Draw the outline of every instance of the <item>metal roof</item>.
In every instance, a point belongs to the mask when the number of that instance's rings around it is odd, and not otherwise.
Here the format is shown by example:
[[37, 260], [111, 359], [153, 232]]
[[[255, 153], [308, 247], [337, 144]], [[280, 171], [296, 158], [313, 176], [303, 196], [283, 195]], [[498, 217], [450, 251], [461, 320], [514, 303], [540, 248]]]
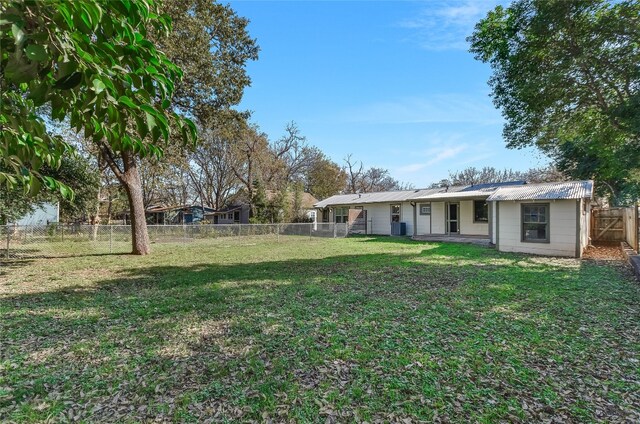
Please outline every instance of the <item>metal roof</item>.
[[517, 200], [574, 199], [592, 197], [593, 181], [580, 181], [534, 184], [527, 184], [523, 181], [511, 181], [502, 183], [481, 184], [468, 186], [456, 186], [444, 188], [409, 190], [353, 194], [335, 195], [315, 204], [315, 208], [324, 208], [330, 206], [413, 201], [426, 201], [452, 199], [462, 199], [485, 198], [489, 201], [498, 200]]
[[485, 198], [491, 194], [491, 193], [497, 189], [493, 188], [492, 190], [463, 190], [455, 192], [450, 191], [432, 194], [426, 196], [420, 197], [414, 197], [410, 200], [423, 201], [439, 200], [450, 199], [462, 199], [466, 198], [470, 199], [475, 198]]
[[[446, 192], [447, 188], [436, 188], [434, 189], [423, 189], [377, 192], [353, 194], [335, 195], [330, 197], [315, 204], [315, 208], [323, 208], [336, 205], [354, 205], [376, 203], [401, 202], [423, 197], [437, 193]], [[467, 186], [461, 186], [459, 187], [449, 187], [448, 192], [459, 191]]]
[[498, 188], [508, 186], [518, 186], [526, 184], [526, 181], [507, 181], [509, 182], [487, 183], [465, 186], [449, 187], [448, 190], [442, 190], [436, 193], [429, 193], [423, 196], [415, 196], [411, 198], [411, 200], [422, 201], [431, 200], [460, 199], [485, 198], [498, 189]]
[[419, 190], [404, 190], [402, 191], [398, 191], [378, 192], [354, 194], [334, 195], [315, 204], [316, 209], [334, 205], [341, 205], [377, 203], [403, 201]]
[[488, 197], [487, 201], [522, 200], [553, 200], [574, 199], [591, 198], [593, 193], [593, 180], [579, 181], [559, 182], [535, 184], [527, 184], [522, 186], [512, 187], [501, 187]]

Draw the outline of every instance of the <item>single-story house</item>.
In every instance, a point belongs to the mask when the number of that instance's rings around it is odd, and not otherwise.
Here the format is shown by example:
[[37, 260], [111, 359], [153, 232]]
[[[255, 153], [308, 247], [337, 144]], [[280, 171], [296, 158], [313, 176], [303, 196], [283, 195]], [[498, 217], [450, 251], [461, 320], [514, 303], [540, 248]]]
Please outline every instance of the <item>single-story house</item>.
[[30, 212], [15, 221], [15, 224], [19, 226], [33, 226], [48, 225], [54, 223], [58, 223], [60, 214], [58, 201], [55, 203], [44, 203], [36, 207]]
[[214, 212], [214, 209], [206, 206], [193, 204], [185, 204], [187, 205], [171, 206], [167, 207], [163, 206], [153, 206], [146, 209], [145, 213], [148, 225], [170, 225], [193, 224], [201, 222], [207, 214]]
[[213, 211], [205, 214], [206, 221], [215, 224], [248, 224], [250, 217], [250, 205], [246, 203], [237, 203], [216, 211]]
[[486, 239], [500, 251], [523, 252], [543, 255], [580, 257], [589, 240], [590, 210], [589, 204], [593, 194], [593, 181], [577, 181], [531, 184], [521, 181], [501, 183], [414, 190], [339, 195], [333, 196], [317, 203], [319, 221], [326, 222], [346, 223], [356, 232], [384, 235], [403, 234], [403, 228], [408, 236], [469, 236]]
[[[246, 224], [250, 223], [251, 207], [243, 194], [234, 197], [226, 207], [205, 214], [205, 220], [214, 224]], [[313, 223], [316, 221], [316, 212], [315, 205], [319, 200], [309, 193], [303, 192], [300, 199], [300, 214]], [[289, 208], [293, 209], [295, 201], [295, 194], [287, 191], [286, 198]], [[268, 201], [272, 201], [278, 194], [278, 192], [267, 190], [266, 195]]]

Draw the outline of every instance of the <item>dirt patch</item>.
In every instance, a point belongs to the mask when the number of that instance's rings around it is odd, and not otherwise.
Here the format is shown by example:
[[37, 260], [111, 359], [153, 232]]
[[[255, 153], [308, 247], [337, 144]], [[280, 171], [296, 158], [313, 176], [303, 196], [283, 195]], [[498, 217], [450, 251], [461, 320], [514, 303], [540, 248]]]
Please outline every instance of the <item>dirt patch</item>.
[[626, 262], [626, 258], [622, 250], [619, 242], [615, 243], [604, 243], [591, 245], [587, 247], [584, 253], [583, 258], [588, 260], [605, 261], [615, 261]]

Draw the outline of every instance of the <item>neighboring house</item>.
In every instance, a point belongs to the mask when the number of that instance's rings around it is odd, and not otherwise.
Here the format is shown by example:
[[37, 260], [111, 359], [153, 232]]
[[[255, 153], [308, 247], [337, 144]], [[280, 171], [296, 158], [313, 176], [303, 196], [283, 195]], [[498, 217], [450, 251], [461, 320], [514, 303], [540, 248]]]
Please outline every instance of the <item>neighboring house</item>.
[[24, 226], [31, 225], [46, 225], [59, 222], [59, 203], [45, 203], [35, 208], [32, 212], [24, 216], [15, 222], [16, 225]]
[[367, 234], [391, 235], [394, 222], [406, 224], [406, 235], [421, 236], [471, 236], [485, 238], [496, 246], [498, 250], [539, 254], [544, 255], [580, 257], [589, 240], [590, 211], [589, 204], [593, 194], [593, 181], [580, 181], [534, 184], [527, 184], [521, 180], [512, 182], [432, 189], [341, 195], [333, 196], [315, 204], [323, 222], [346, 223]]
[[[202, 222], [207, 214], [214, 212], [214, 209], [207, 206], [192, 204], [190, 205], [172, 206], [168, 207], [162, 206], [155, 206], [147, 208], [145, 212], [148, 224], [153, 225], [167, 225], [190, 224]], [[124, 221], [129, 221], [126, 217]]]
[[[307, 192], [303, 192], [301, 199], [301, 212], [309, 221], [313, 222], [317, 222], [317, 215], [315, 205], [319, 200], [311, 194]], [[292, 207], [293, 207], [295, 194], [292, 193], [288, 196]]]
[[[237, 196], [230, 205], [222, 209], [216, 211], [212, 211], [205, 214], [206, 221], [215, 224], [246, 224], [250, 223], [251, 207], [249, 203], [241, 196]], [[315, 205], [319, 200], [309, 193], [303, 192], [301, 200], [301, 211], [310, 221], [315, 222], [316, 218], [316, 212]], [[290, 208], [293, 208], [294, 200], [294, 193], [287, 193], [287, 199]], [[275, 191], [267, 191], [266, 196], [269, 201], [273, 200], [277, 194]]]
[[238, 203], [219, 210], [206, 213], [205, 218], [209, 223], [218, 224], [248, 224], [250, 216], [250, 205], [245, 203]]

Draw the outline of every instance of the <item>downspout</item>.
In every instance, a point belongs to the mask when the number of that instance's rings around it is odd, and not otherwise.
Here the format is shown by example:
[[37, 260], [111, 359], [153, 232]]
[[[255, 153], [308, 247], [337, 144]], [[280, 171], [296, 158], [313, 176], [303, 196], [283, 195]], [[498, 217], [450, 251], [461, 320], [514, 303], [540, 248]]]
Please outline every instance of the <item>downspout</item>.
[[412, 205], [413, 211], [413, 237], [417, 236], [417, 220], [416, 207], [416, 203], [414, 202], [410, 202], [411, 207]]
[[582, 235], [581, 228], [582, 228], [581, 221], [581, 199], [576, 199], [576, 219], [575, 228], [576, 234], [575, 253], [575, 257], [579, 259], [582, 255], [581, 236]]
[[499, 236], [500, 238], [499, 230], [500, 226], [499, 217], [499, 206], [500, 202], [499, 201], [495, 201], [496, 213], [495, 212], [496, 218], [495, 216], [496, 227], [495, 225], [496, 250], [500, 251], [499, 244], [500, 243]]

